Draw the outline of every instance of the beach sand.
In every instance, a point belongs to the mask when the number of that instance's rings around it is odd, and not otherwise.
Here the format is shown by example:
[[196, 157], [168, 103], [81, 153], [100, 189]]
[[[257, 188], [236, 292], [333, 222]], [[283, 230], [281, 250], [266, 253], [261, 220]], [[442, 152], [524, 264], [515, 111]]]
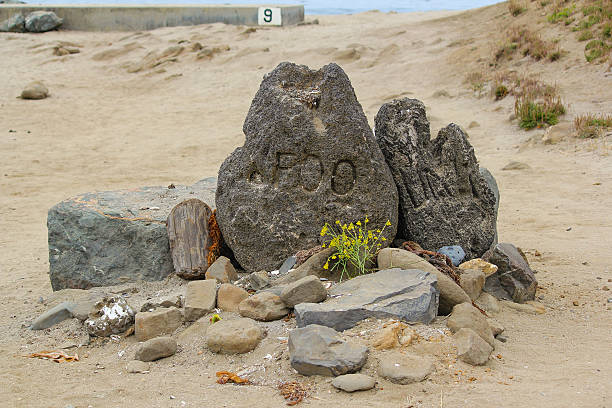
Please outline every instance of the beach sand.
[[[561, 38], [560, 46], [569, 53], [556, 62], [533, 63], [528, 57], [515, 60], [508, 67], [558, 84], [569, 109], [558, 128], [564, 137], [555, 144], [542, 144], [543, 128], [525, 132], [509, 119], [515, 110], [512, 97], [495, 103], [489, 95], [478, 97], [464, 80], [469, 73], [488, 68], [496, 40], [513, 20], [504, 4], [466, 12], [439, 12], [406, 14], [371, 12], [349, 16], [318, 16], [319, 25], [249, 29], [221, 24], [171, 28], [135, 33], [52, 32], [40, 35], [0, 34], [0, 205], [0, 389], [4, 390], [0, 405], [10, 407], [183, 407], [277, 407], [285, 403], [271, 383], [241, 387], [215, 384], [214, 371], [263, 364], [265, 353], [285, 348], [270, 334], [259, 351], [245, 356], [218, 358], [207, 352], [201, 354], [201, 335], [188, 336], [177, 355], [154, 364], [149, 375], [127, 374], [124, 367], [133, 354], [135, 338], [80, 349], [81, 362], [57, 364], [23, 357], [26, 353], [59, 347], [79, 326], [69, 320], [48, 331], [31, 332], [27, 325], [48, 307], [38, 300], [53, 298], [49, 278], [46, 218], [48, 208], [67, 197], [84, 192], [150, 185], [189, 184], [216, 173], [223, 160], [243, 142], [242, 124], [263, 75], [285, 60], [318, 68], [332, 61], [342, 65], [371, 124], [381, 104], [400, 97], [418, 98], [427, 106], [433, 136], [451, 121], [465, 127], [481, 164], [494, 173], [501, 191], [498, 225], [500, 240], [523, 248], [539, 281], [538, 299], [547, 313], [532, 315], [506, 308], [495, 318], [505, 326], [508, 342], [499, 344], [490, 362], [482, 368], [454, 362], [452, 341], [419, 343], [417, 352], [437, 355], [436, 373], [424, 382], [403, 386], [380, 380], [376, 390], [353, 394], [338, 393], [326, 378], [306, 379], [293, 373], [283, 353], [277, 368], [268, 370], [271, 380], [313, 381], [316, 389], [306, 406], [441, 407], [606, 407], [612, 398], [611, 293], [601, 288], [612, 287], [612, 166], [610, 136], [584, 141], [570, 136], [570, 122], [577, 113], [609, 111], [612, 104], [612, 76], [607, 64], [586, 64], [582, 44], [556, 26], [544, 26], [537, 11], [521, 18], [521, 23], [542, 29], [546, 36]], [[25, 85], [37, 79], [48, 85], [51, 97], [37, 101], [16, 99]], [[53, 56], [53, 47], [60, 43], [81, 49], [76, 55]], [[521, 170], [501, 170], [513, 160], [529, 166]], [[365, 372], [375, 375], [377, 353], [372, 354]]]

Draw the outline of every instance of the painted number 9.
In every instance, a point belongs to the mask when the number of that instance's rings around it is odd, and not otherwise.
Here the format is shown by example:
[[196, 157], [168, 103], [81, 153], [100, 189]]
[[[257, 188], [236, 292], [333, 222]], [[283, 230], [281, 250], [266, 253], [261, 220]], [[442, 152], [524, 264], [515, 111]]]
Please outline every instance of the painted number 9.
[[277, 7], [258, 7], [258, 25], [262, 25], [281, 26], [282, 24], [282, 15], [281, 8]]
[[264, 15], [264, 21], [268, 23], [272, 22], [272, 16], [273, 14], [271, 9], [267, 8], [266, 8], [263, 13]]

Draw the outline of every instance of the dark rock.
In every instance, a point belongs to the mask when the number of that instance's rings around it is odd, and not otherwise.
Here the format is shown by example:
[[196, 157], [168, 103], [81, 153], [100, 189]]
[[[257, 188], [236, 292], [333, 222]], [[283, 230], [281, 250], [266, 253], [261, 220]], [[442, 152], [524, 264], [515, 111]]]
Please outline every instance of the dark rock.
[[204, 280], [202, 281], [192, 281], [188, 283], [185, 301], [185, 307], [184, 312], [186, 321], [194, 321], [215, 309], [216, 303], [217, 289], [216, 280]]
[[164, 335], [170, 335], [182, 324], [183, 316], [180, 310], [173, 308], [161, 308], [151, 312], [140, 312], [135, 315], [135, 333], [137, 341], [144, 341]]
[[495, 233], [493, 241], [490, 247], [494, 247], [498, 243], [497, 220], [500, 198], [500, 194], [498, 185], [495, 178], [492, 174], [488, 169], [484, 167], [479, 168], [480, 173], [487, 183], [490, 189], [493, 193], [495, 197], [495, 205], [494, 209], [495, 215]]
[[292, 255], [285, 260], [279, 269], [279, 275], [282, 276], [289, 272], [292, 268], [296, 265], [297, 259], [296, 257]]
[[12, 16], [8, 19], [0, 23], [0, 32], [14, 32], [21, 33], [25, 32], [25, 20], [24, 16], [20, 13], [19, 13]]
[[364, 390], [368, 390], [374, 388], [376, 381], [375, 379], [369, 376], [362, 374], [346, 374], [334, 378], [332, 381], [332, 384], [335, 388], [340, 389], [346, 392], [352, 392]]
[[23, 90], [21, 94], [21, 99], [32, 100], [38, 100], [47, 98], [49, 94], [47, 87], [42, 83], [38, 81], [35, 81], [28, 84]]
[[534, 300], [537, 286], [537, 281], [532, 270], [514, 245], [507, 243], [500, 243], [483, 255], [484, 260], [497, 266], [498, 270], [487, 277], [484, 290], [489, 293], [500, 299], [511, 300], [518, 303], [522, 303], [529, 300]]
[[394, 238], [397, 221], [397, 191], [385, 162], [348, 78], [339, 66], [332, 63], [317, 71], [290, 63], [281, 63], [276, 69], [266, 75], [253, 101], [243, 127], [246, 138], [244, 146], [236, 149], [225, 161], [219, 170], [219, 184], [217, 192], [218, 220], [224, 238], [234, 253], [241, 266], [248, 271], [275, 269], [282, 260], [302, 249], [320, 245], [320, 229], [326, 223], [358, 221], [368, 215], [374, 228], [381, 227], [389, 220], [393, 225], [384, 232], [387, 238]]
[[419, 322], [428, 323], [436, 317], [437, 313], [439, 293], [437, 289], [437, 280], [435, 275], [418, 270], [389, 269], [367, 275], [363, 275], [341, 283], [332, 288], [330, 292], [331, 298], [322, 303], [302, 303], [295, 306], [296, 322], [299, 328], [312, 324], [328, 326], [340, 331], [353, 327], [360, 321], [369, 317], [398, 319], [408, 322]]
[[178, 186], [172, 190], [162, 187], [146, 187], [138, 189], [83, 194], [64, 201], [51, 208], [48, 214], [50, 277], [53, 290], [68, 288], [81, 288], [86, 289], [96, 286], [107, 286], [123, 283], [126, 279], [133, 281], [143, 280], [148, 281], [161, 280], [174, 270], [165, 222], [176, 202], [195, 197], [214, 204], [215, 178], [210, 178], [201, 181], [190, 187]]
[[41, 315], [36, 319], [34, 321], [31, 326], [31, 330], [40, 330], [48, 328], [56, 324], [73, 317], [71, 310], [76, 304], [72, 302], [64, 302], [48, 310]]
[[394, 383], [400, 384], [404, 385], [422, 381], [436, 370], [431, 360], [416, 355], [396, 352], [385, 353], [380, 359], [378, 371], [379, 375]]
[[457, 245], [453, 245], [451, 246], [445, 246], [438, 249], [437, 252], [447, 256], [450, 258], [454, 266], [458, 267], [466, 256], [465, 252], [461, 246]]
[[221, 320], [211, 325], [206, 332], [206, 339], [208, 348], [212, 351], [217, 353], [232, 354], [239, 354], [249, 352], [256, 348], [263, 336], [263, 332], [256, 322], [247, 318], [243, 318], [235, 320]]
[[292, 330], [289, 334], [289, 350], [291, 366], [302, 375], [313, 375], [336, 376], [358, 371], [366, 363], [368, 352], [367, 347], [353, 344], [344, 341], [336, 331], [328, 327], [317, 325], [309, 325], [309, 326]]
[[269, 292], [260, 292], [242, 301], [239, 305], [239, 312], [241, 316], [263, 321], [268, 321], [277, 320], [287, 315], [289, 311], [284, 303], [279, 296]]
[[268, 274], [265, 270], [254, 272], [241, 278], [235, 282], [235, 285], [243, 288], [246, 290], [258, 291], [263, 289], [269, 286], [271, 282], [270, 281]]
[[472, 330], [477, 334], [492, 347], [495, 347], [495, 343], [493, 333], [484, 315], [469, 302], [454, 306], [453, 311], [447, 320], [447, 326], [454, 334], [463, 328], [468, 328]]
[[134, 312], [123, 297], [119, 296], [104, 297], [101, 301], [97, 302], [84, 324], [89, 334], [93, 336], [104, 337], [125, 332], [134, 322]]
[[27, 16], [25, 20], [25, 27], [28, 32], [39, 33], [45, 32], [53, 30], [57, 28], [63, 23], [63, 19], [59, 18], [54, 12], [50, 11], [34, 11]]
[[423, 248], [431, 250], [447, 245], [460, 245], [465, 251], [469, 259], [477, 257], [490, 248], [495, 232], [495, 196], [480, 173], [473, 148], [458, 125], [452, 124], [441, 130], [436, 139], [430, 141], [430, 131], [424, 105], [418, 100], [405, 98], [401, 100], [395, 100], [382, 106], [375, 118], [376, 137], [398, 187], [400, 207], [398, 235], [419, 243]]
[[316, 303], [324, 301], [327, 297], [327, 291], [317, 276], [309, 275], [293, 283], [287, 285], [280, 294], [280, 297], [286, 305], [286, 306], [291, 308], [300, 303]]
[[485, 341], [475, 332], [471, 329], [467, 328], [462, 328], [456, 332], [454, 336], [455, 344], [457, 348], [457, 355], [460, 360], [472, 365], [482, 365], [486, 363], [494, 348]]
[[140, 361], [147, 362], [153, 361], [174, 355], [177, 350], [177, 342], [173, 339], [169, 337], [157, 337], [140, 344], [135, 354], [135, 359]]

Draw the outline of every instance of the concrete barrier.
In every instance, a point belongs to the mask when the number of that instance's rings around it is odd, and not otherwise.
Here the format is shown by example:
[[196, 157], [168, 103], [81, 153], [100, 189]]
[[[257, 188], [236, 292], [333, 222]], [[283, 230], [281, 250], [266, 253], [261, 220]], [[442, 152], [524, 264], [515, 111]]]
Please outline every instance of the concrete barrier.
[[25, 15], [34, 11], [44, 10], [53, 11], [64, 20], [61, 29], [70, 30], [93, 31], [131, 31], [148, 30], [163, 27], [186, 26], [220, 22], [228, 24], [253, 26], [262, 25], [282, 26], [291, 25], [304, 21], [304, 5], [184, 5], [168, 6], [146, 5], [55, 5], [1, 4], [0, 9], [0, 21], [3, 21], [18, 13]]

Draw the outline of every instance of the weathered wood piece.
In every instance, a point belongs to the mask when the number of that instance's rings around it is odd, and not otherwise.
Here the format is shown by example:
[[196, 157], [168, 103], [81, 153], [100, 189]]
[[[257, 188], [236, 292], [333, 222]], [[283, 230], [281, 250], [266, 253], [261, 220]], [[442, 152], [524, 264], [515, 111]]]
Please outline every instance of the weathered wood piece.
[[170, 247], [175, 273], [185, 279], [205, 279], [205, 273], [208, 268], [208, 255], [212, 240], [209, 234], [208, 222], [213, 212], [208, 205], [199, 199], [190, 199], [180, 203], [173, 208], [167, 220], [167, 228]]

